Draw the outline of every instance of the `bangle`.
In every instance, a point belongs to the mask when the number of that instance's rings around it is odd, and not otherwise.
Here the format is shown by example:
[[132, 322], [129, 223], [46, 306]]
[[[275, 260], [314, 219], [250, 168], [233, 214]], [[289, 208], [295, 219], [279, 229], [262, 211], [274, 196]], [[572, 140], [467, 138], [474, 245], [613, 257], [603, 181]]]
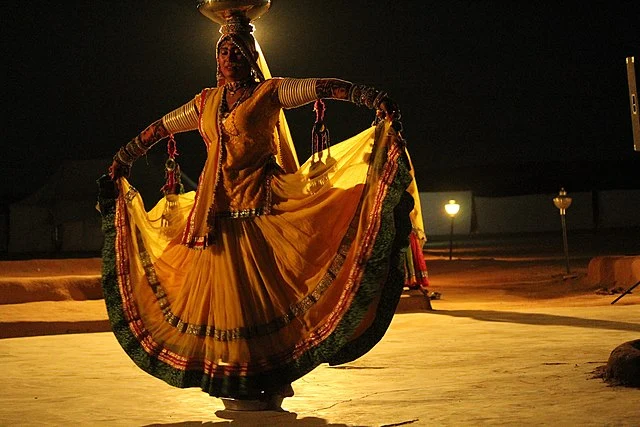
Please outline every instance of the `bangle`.
[[136, 137], [126, 145], [126, 149], [128, 153], [132, 156], [134, 160], [145, 154], [146, 154], [147, 150], [144, 146], [141, 145], [140, 137]]
[[359, 106], [361, 105], [359, 101], [360, 101], [361, 92], [362, 90], [362, 86], [360, 85], [352, 85], [352, 86], [349, 91], [349, 101]]
[[124, 147], [122, 147], [116, 154], [114, 157], [114, 160], [121, 164], [128, 166], [131, 166], [134, 160]]
[[349, 91], [349, 100], [359, 106], [364, 106], [368, 108], [372, 109], [377, 107], [382, 97], [386, 96], [386, 93], [379, 91], [373, 87], [362, 85], [353, 85]]

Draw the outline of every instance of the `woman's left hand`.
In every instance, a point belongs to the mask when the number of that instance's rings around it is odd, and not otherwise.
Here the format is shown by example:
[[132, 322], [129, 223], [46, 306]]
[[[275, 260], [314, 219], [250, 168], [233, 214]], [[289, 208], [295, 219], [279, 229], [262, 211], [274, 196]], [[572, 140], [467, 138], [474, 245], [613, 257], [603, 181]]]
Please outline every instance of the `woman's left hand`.
[[391, 120], [396, 119], [400, 119], [401, 115], [398, 105], [394, 101], [387, 97], [384, 97], [381, 101], [379, 105], [378, 110], [384, 112], [384, 118], [387, 118]]
[[376, 112], [376, 116], [380, 119], [390, 120], [393, 128], [399, 133], [402, 132], [403, 127], [401, 121], [401, 114], [400, 110], [398, 106], [394, 101], [387, 97], [382, 99]]

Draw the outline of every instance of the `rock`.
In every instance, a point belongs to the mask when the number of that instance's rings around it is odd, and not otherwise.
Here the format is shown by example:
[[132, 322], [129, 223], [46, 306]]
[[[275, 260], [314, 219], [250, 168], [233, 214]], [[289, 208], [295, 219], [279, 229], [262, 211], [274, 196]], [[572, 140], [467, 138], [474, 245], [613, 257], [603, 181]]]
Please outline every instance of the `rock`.
[[604, 380], [615, 385], [621, 385], [633, 387], [640, 387], [640, 339], [622, 343], [612, 351], [608, 360], [603, 376]]

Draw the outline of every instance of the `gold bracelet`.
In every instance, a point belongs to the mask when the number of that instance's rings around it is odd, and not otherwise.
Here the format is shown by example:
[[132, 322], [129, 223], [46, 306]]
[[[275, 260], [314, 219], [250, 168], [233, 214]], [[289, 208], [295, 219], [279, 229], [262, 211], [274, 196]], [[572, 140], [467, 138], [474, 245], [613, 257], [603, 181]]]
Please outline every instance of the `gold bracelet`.
[[316, 83], [318, 79], [313, 78], [303, 79], [284, 78], [278, 88], [278, 97], [281, 104], [285, 109], [295, 108], [309, 103], [314, 101], [318, 98], [316, 94]]
[[130, 155], [125, 149], [124, 147], [121, 147], [114, 157], [114, 160], [124, 165], [131, 166], [134, 160]]
[[368, 108], [373, 109], [378, 107], [382, 98], [387, 94], [372, 87], [364, 85], [353, 85], [349, 91], [349, 100], [359, 106], [364, 106]]
[[145, 154], [146, 154], [147, 150], [141, 143], [139, 136], [130, 141], [126, 146], [126, 151], [132, 156], [134, 160]]

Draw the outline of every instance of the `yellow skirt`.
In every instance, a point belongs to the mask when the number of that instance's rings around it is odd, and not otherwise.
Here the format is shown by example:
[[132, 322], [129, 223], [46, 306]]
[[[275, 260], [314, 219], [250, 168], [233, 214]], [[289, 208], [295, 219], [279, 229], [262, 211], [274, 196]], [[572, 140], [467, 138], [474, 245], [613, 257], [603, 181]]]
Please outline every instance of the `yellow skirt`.
[[298, 379], [321, 363], [339, 364], [350, 361], [367, 352], [379, 341], [389, 325], [403, 288], [404, 258], [411, 226], [409, 216], [414, 204], [406, 190], [412, 178], [402, 142], [390, 132], [381, 134], [372, 128], [331, 148], [331, 160], [324, 169], [309, 160], [297, 173], [276, 177], [271, 186], [278, 202], [267, 215], [244, 218], [217, 218], [215, 225], [216, 242], [204, 249], [192, 249], [180, 243], [186, 219], [194, 200], [193, 192], [161, 200], [151, 211], [146, 212], [140, 195], [124, 178], [117, 182], [119, 197], [100, 196], [105, 244], [103, 251], [103, 289], [112, 327], [125, 352], [144, 370], [176, 387], [199, 387], [214, 396], [250, 399]]

